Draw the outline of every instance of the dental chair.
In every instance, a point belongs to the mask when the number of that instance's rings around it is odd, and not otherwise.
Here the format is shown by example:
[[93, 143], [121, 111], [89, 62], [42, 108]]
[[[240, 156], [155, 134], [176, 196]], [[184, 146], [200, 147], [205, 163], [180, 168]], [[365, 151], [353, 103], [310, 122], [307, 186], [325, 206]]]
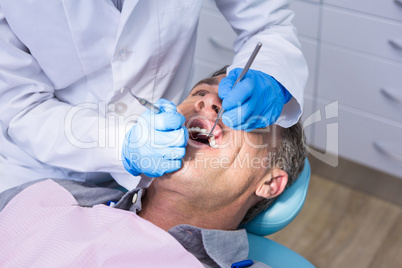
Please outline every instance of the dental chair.
[[304, 168], [295, 183], [285, 190], [269, 208], [243, 227], [247, 230], [249, 243], [249, 259], [262, 262], [274, 268], [287, 268], [291, 267], [304, 268], [309, 268], [314, 267], [310, 262], [297, 253], [276, 242], [264, 237], [280, 230], [287, 226], [298, 214], [303, 206], [305, 200], [310, 179], [310, 165], [306, 158]]

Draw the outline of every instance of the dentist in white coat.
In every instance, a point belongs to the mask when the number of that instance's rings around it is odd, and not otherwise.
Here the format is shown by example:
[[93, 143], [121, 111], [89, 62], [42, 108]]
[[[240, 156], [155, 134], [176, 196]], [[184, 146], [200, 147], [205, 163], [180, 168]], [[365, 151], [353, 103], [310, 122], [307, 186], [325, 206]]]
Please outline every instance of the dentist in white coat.
[[[39, 178], [61, 178], [84, 181], [114, 179], [122, 186], [131, 189], [139, 183], [140, 177], [134, 177], [123, 168], [120, 155], [125, 134], [144, 110], [132, 97], [129, 90], [138, 95], [151, 101], [164, 98], [177, 104], [189, 88], [196, 40], [196, 31], [202, 0], [123, 0], [79, 0], [54, 0], [50, 1], [28, 0], [0, 0], [0, 191]], [[296, 123], [301, 114], [303, 105], [303, 91], [307, 76], [307, 69], [292, 22], [293, 13], [287, 9], [290, 0], [255, 0], [249, 1], [227, 0], [216, 0], [217, 6], [238, 34], [234, 44], [235, 56], [228, 72], [236, 68], [243, 68], [257, 42], [262, 42], [263, 46], [251, 68], [268, 75], [284, 88], [286, 103], [280, 104], [279, 113], [273, 123], [286, 127]]]

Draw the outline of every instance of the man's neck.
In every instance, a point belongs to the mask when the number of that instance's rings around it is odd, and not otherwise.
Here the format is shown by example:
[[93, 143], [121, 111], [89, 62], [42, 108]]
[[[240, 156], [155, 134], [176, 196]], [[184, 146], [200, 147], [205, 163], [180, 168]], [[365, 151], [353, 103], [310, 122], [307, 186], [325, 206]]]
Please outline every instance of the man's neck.
[[147, 190], [146, 194], [142, 200], [142, 210], [137, 214], [141, 217], [153, 223], [159, 227], [167, 231], [176, 225], [187, 224], [201, 228], [208, 229], [235, 230], [239, 224], [245, 213], [239, 211], [240, 204], [232, 204], [228, 207], [211, 210], [204, 209], [189, 202], [181, 195], [167, 191], [160, 191], [156, 192], [155, 188], [151, 185]]

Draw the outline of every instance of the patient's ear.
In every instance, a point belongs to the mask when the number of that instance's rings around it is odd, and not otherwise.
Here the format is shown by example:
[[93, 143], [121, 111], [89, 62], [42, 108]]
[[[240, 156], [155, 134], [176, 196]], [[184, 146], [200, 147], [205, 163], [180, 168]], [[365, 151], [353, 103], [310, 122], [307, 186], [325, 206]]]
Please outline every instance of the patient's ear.
[[285, 188], [288, 181], [288, 174], [284, 171], [279, 169], [273, 168], [270, 173], [267, 174], [261, 182], [256, 191], [256, 195], [265, 198], [273, 198], [277, 196], [283, 192]]

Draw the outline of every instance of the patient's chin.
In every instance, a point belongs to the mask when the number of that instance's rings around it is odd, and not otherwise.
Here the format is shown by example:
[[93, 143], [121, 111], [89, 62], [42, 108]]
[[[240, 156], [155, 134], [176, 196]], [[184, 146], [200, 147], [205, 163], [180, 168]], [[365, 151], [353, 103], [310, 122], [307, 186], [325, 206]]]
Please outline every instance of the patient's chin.
[[166, 181], [167, 183], [168, 181], [172, 182], [176, 181], [177, 182], [183, 183], [184, 181], [191, 180], [196, 177], [195, 171], [191, 169], [191, 163], [189, 162], [183, 161], [183, 163], [180, 169], [176, 171], [169, 173], [166, 174], [159, 178], [158, 178], [160, 182]]
[[170, 179], [176, 179], [178, 178], [182, 180], [191, 180], [198, 176], [202, 175], [204, 158], [202, 153], [196, 151], [188, 150], [187, 149], [185, 157], [182, 160], [182, 164], [180, 169], [178, 170], [164, 175], [163, 178]]

